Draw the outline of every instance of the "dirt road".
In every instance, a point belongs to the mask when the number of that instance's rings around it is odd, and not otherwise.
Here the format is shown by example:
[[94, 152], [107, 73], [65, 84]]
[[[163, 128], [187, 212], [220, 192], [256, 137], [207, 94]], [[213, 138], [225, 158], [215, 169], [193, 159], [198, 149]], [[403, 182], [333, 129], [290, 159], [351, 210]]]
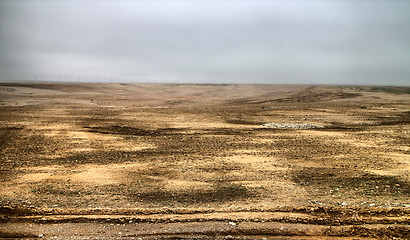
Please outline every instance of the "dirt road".
[[410, 89], [403, 87], [357, 87], [278, 85], [177, 85], [155, 84], [104, 84], [0, 83], [0, 220], [0, 237], [19, 237], [75, 239], [306, 239], [409, 238]]

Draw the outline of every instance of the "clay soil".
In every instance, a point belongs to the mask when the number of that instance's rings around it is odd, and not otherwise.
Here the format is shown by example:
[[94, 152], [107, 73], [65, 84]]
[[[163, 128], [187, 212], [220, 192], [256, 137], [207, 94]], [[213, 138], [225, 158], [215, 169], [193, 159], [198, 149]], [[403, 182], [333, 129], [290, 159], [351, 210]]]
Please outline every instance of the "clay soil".
[[[0, 238], [91, 239], [378, 239], [409, 239], [410, 194], [409, 190], [410, 150], [410, 87], [376, 87], [272, 85], [176, 85], [154, 84], [100, 84], [0, 83]], [[314, 124], [318, 129], [265, 128], [264, 123], [293, 124]]]

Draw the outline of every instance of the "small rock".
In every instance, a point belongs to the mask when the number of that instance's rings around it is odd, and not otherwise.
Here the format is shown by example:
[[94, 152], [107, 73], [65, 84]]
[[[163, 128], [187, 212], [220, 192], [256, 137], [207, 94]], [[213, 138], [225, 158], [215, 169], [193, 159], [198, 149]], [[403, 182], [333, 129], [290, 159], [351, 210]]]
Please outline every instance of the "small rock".
[[229, 225], [235, 226], [238, 225], [234, 222], [228, 222]]
[[39, 234], [38, 236], [39, 238], [43, 238], [44, 236], [44, 234]]
[[347, 206], [347, 203], [343, 202], [340, 204], [343, 206]]

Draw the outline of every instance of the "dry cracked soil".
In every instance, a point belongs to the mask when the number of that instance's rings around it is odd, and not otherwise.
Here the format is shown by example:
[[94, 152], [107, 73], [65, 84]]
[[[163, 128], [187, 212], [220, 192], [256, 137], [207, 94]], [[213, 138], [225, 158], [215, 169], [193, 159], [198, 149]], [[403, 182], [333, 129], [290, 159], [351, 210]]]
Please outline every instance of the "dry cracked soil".
[[[0, 238], [89, 239], [409, 239], [410, 87], [266, 85], [103, 84], [55, 83], [0, 83]], [[319, 126], [305, 129], [288, 127], [278, 128], [265, 126], [306, 126]]]

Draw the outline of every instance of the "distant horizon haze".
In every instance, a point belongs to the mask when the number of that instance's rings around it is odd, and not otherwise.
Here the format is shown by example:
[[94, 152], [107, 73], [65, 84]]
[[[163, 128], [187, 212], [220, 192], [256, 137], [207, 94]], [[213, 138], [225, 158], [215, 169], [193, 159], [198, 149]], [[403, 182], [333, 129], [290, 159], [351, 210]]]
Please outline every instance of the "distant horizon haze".
[[216, 82], [213, 83], [209, 82], [194, 82], [190, 81], [184, 82], [164, 82], [159, 82], [129, 81], [125, 82], [121, 81], [97, 81], [70, 81], [36, 80], [8, 80], [0, 79], [0, 84], [24, 84], [44, 84], [48, 85], [53, 84], [98, 84], [125, 84], [123, 85], [132, 84], [156, 84], [161, 85], [165, 84], [174, 85], [218, 85], [222, 86], [235, 85], [270, 85], [287, 86], [285, 85], [293, 86], [329, 86], [352, 87], [391, 87], [406, 88], [410, 88], [409, 84], [398, 85], [390, 84], [349, 84], [327, 83], [323, 83], [319, 84], [315, 83], [271, 83], [237, 82], [232, 82], [228, 83]]
[[310, 0], [274, 1], [228, 0], [214, 0], [192, 1], [185, 0], [125, 1], [94, 1], [0, 0], [0, 82], [69, 82], [106, 83], [111, 82], [128, 83], [225, 84], [282, 84], [410, 86], [410, 5], [410, 1], [400, 0], [334, 0], [330, 1]]

